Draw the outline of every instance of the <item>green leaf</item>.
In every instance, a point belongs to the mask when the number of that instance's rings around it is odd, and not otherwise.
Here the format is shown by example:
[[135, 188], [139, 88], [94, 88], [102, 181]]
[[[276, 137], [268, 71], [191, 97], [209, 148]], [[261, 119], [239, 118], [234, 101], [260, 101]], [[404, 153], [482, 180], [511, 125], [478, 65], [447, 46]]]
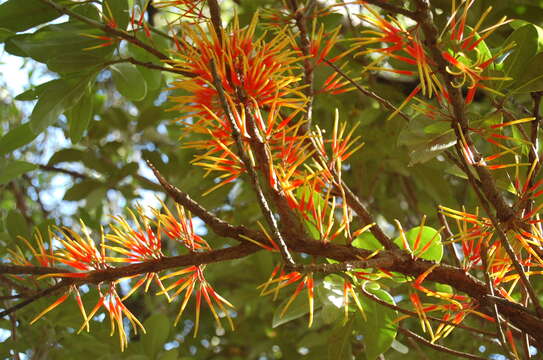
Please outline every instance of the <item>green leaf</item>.
[[105, 41], [91, 36], [102, 36], [104, 33], [87, 25], [76, 22], [67, 22], [63, 23], [46, 26], [33, 33], [13, 36], [6, 40], [6, 50], [12, 54], [18, 56], [28, 56], [39, 62], [46, 63], [51, 70], [61, 73], [66, 73], [94, 68], [99, 64], [109, 59], [113, 51], [113, 46], [100, 47]]
[[138, 101], [143, 99], [147, 92], [147, 83], [136, 67], [132, 64], [120, 63], [110, 67], [117, 90], [124, 96], [131, 100]]
[[328, 360], [350, 360], [353, 358], [351, 336], [352, 338], [353, 326], [354, 322], [352, 318], [345, 324], [337, 324], [332, 331], [327, 341], [328, 345]]
[[374, 251], [376, 250], [380, 250], [384, 248], [382, 244], [378, 241], [372, 233], [368, 231], [366, 231], [360, 235], [353, 240], [351, 245], [357, 248], [365, 249]]
[[71, 201], [78, 201], [83, 199], [89, 195], [89, 194], [103, 185], [98, 180], [88, 179], [84, 180], [75, 184], [69, 189], [65, 192], [64, 196], [64, 200]]
[[171, 350], [167, 351], [161, 355], [158, 359], [161, 360], [178, 360], [179, 355], [179, 351], [176, 349]]
[[15, 33], [9, 30], [4, 28], [0, 28], [0, 43], [2, 43], [8, 38], [14, 35]]
[[3, 28], [16, 32], [24, 31], [38, 25], [48, 22], [61, 16], [61, 14], [50, 6], [39, 0], [9, 0], [0, 5], [0, 23]]
[[6, 220], [6, 224], [7, 230], [13, 240], [16, 240], [19, 235], [27, 239], [30, 239], [31, 235], [30, 229], [29, 225], [22, 214], [15, 210], [13, 210], [8, 213]]
[[[518, 79], [525, 70], [530, 59], [535, 55], [538, 50], [539, 42], [539, 33], [537, 28], [534, 25], [530, 24], [522, 27], [516, 30], [506, 39], [505, 44], [516, 43], [516, 46], [512, 49], [510, 54], [506, 58], [503, 63], [503, 68], [504, 76]], [[511, 81], [503, 81], [500, 87], [511, 85]]]
[[75, 149], [62, 149], [53, 154], [48, 162], [48, 165], [54, 165], [58, 163], [65, 162], [77, 162], [82, 160], [84, 153], [84, 151]]
[[3, 185], [30, 171], [34, 170], [38, 167], [36, 165], [25, 161], [13, 160], [0, 160], [0, 185]]
[[531, 58], [525, 69], [522, 73], [517, 82], [515, 82], [516, 88], [511, 92], [516, 93], [526, 93], [539, 91], [543, 91], [543, 53], [540, 53], [535, 56]]
[[[438, 231], [431, 227], [426, 226], [420, 227], [420, 226], [411, 229], [404, 234], [407, 241], [410, 251], [417, 256], [424, 259], [438, 262], [442, 259], [443, 253], [443, 245], [441, 241], [441, 236]], [[405, 246], [404, 241], [400, 235], [392, 241], [404, 250]], [[426, 249], [422, 254], [421, 252], [425, 247]]]
[[93, 96], [90, 91], [90, 87], [88, 85], [85, 93], [81, 98], [77, 104], [68, 111], [66, 115], [67, 115], [69, 127], [69, 135], [72, 142], [74, 144], [80, 141], [91, 120], [93, 113]]
[[[274, 312], [272, 323], [272, 327], [275, 328], [283, 324], [287, 323], [291, 321], [299, 318], [309, 313], [309, 305], [306, 291], [302, 291], [295, 299], [290, 305], [286, 311], [282, 314], [284, 309], [288, 302], [291, 296], [288, 297], [277, 306]], [[315, 311], [318, 304], [315, 304]]]
[[4, 155], [29, 143], [34, 140], [38, 135], [34, 132], [33, 132], [30, 126], [30, 123], [26, 123], [19, 126], [10, 130], [10, 131], [0, 138], [0, 155]]
[[125, 30], [128, 24], [130, 17], [128, 7], [128, 0], [104, 0], [104, 13], [107, 19], [109, 20], [113, 19], [115, 22], [117, 28], [121, 30]]
[[[363, 296], [359, 297], [365, 312], [366, 321], [360, 316], [355, 318], [356, 320], [355, 332], [360, 332], [363, 336], [363, 340], [365, 347], [365, 351], [366, 359], [373, 360], [390, 348], [396, 336], [398, 324], [395, 321], [397, 317], [396, 311], [377, 303], [366, 297]], [[363, 285], [366, 291], [383, 300], [391, 304], [395, 305], [394, 301], [391, 295], [384, 290], [369, 286], [365, 286], [367, 283]]]
[[165, 315], [161, 313], [156, 313], [146, 319], [143, 325], [146, 330], [146, 334], [142, 336], [142, 341], [145, 351], [153, 360], [159, 352], [162, 351], [164, 343], [167, 341], [171, 328], [171, 320]]
[[46, 128], [54, 123], [63, 112], [73, 106], [80, 98], [83, 94], [91, 76], [86, 76], [82, 78], [66, 79], [58, 79], [48, 82], [44, 90], [40, 95], [37, 103], [32, 112], [30, 119], [30, 125], [32, 130], [36, 133], [40, 133]]

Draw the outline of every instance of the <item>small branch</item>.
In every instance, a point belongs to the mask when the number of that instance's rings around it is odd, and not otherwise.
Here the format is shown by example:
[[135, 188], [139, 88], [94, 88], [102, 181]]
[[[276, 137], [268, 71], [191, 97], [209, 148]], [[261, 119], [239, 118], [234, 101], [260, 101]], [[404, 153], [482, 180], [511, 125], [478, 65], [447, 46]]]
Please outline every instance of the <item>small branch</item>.
[[311, 126], [314, 92], [314, 64], [312, 61], [310, 51], [310, 41], [307, 30], [307, 16], [313, 9], [316, 5], [316, 1], [312, 1], [306, 2], [307, 6], [302, 9], [298, 8], [297, 0], [289, 0], [289, 4], [290, 8], [293, 13], [295, 22], [300, 34], [300, 49], [304, 57], [303, 61], [304, 73], [303, 83], [307, 86], [302, 90], [307, 99], [306, 110], [307, 122], [304, 126], [309, 130]]
[[228, 237], [243, 242], [248, 242], [242, 236], [248, 237], [252, 239], [264, 243], [268, 240], [261, 234], [244, 226], [234, 226], [219, 218], [214, 214], [210, 212], [194, 200], [186, 193], [169, 183], [150, 161], [146, 161], [147, 165], [151, 168], [155, 176], [167, 194], [177, 203], [189, 210], [193, 215], [197, 216], [219, 236]]
[[417, 341], [422, 344], [431, 348], [435, 350], [453, 355], [457, 357], [475, 360], [483, 360], [487, 359], [479, 356], [451, 349], [441, 345], [433, 343], [418, 335], [404, 328], [400, 327], [399, 326], [398, 330], [405, 335]]
[[127, 62], [136, 65], [145, 67], [153, 70], [157, 70], [182, 75], [186, 77], [195, 77], [195, 74], [185, 71], [176, 69], [175, 67], [170, 67], [170, 68], [157, 65], [151, 62], [143, 62], [136, 59], [132, 57], [128, 57], [126, 58], [122, 58], [110, 61], [101, 65], [105, 67], [114, 64]]
[[[371, 214], [367, 211], [365, 207], [357, 196], [344, 184], [343, 184], [346, 200], [349, 205], [356, 213], [362, 220], [366, 225], [371, 224], [375, 222]], [[369, 229], [372, 233], [383, 246], [388, 250], [398, 249], [398, 246], [392, 242], [392, 241], [383, 231], [378, 225], [374, 225]]]
[[82, 179], [87, 179], [88, 177], [87, 175], [79, 172], [66, 169], [60, 168], [50, 165], [39, 165], [39, 168], [46, 171], [57, 172], [69, 175], [72, 177]]
[[428, 0], [414, 0], [417, 8], [416, 15], [416, 19], [425, 37], [425, 44], [431, 58], [435, 64], [436, 73], [440, 75], [443, 80], [446, 89], [449, 95], [453, 118], [452, 127], [455, 132], [457, 138], [456, 149], [460, 157], [464, 159], [461, 139], [465, 139], [468, 149], [473, 155], [474, 162], [473, 166], [479, 177], [480, 181], [480, 187], [485, 196], [495, 209], [499, 220], [503, 222], [511, 220], [515, 217], [513, 210], [505, 201], [502, 195], [498, 190], [494, 180], [490, 172], [484, 164], [483, 158], [474, 146], [469, 135], [469, 124], [464, 107], [464, 99], [460, 88], [453, 87], [454, 76], [447, 72], [447, 64], [441, 53], [439, 46], [439, 35], [438, 30], [433, 21], [433, 17]]
[[217, 1], [218, 0], [207, 0], [208, 8], [209, 6], [211, 20], [217, 36], [220, 44], [221, 42], [222, 44], [222, 24], [220, 7]]
[[345, 79], [351, 83], [356, 89], [364, 95], [371, 98], [375, 100], [379, 103], [384, 107], [396, 113], [409, 123], [410, 118], [401, 111], [399, 110], [392, 104], [387, 100], [383, 98], [379, 95], [372, 91], [364, 88], [360, 85], [333, 63], [326, 59], [323, 60], [331, 67], [340, 75]]
[[[63, 279], [57, 284], [39, 292], [10, 308], [0, 312], [0, 318], [20, 309], [29, 304], [39, 299], [69, 286], [80, 286], [84, 284], [99, 284], [103, 282], [113, 282], [118, 280], [124, 278], [147, 273], [155, 273], [166, 270], [181, 267], [206, 264], [241, 258], [245, 257], [261, 249], [257, 246], [253, 244], [247, 243], [227, 248], [198, 253], [194, 253], [170, 257], [165, 257], [144, 262], [103, 270], [99, 270], [88, 272], [85, 277]], [[48, 272], [52, 268], [46, 268]]]
[[526, 275], [522, 266], [519, 262], [517, 257], [506, 236], [498, 219], [493, 215], [487, 202], [484, 196], [478, 187], [474, 185], [474, 175], [467, 169], [466, 173], [471, 184], [476, 193], [480, 204], [487, 214], [497, 234], [501, 244], [510, 258], [513, 265], [520, 278], [521, 282], [524, 286], [535, 308], [537, 314], [539, 318], [543, 318], [543, 309], [540, 304], [537, 296], [533, 288]]
[[439, 211], [439, 209], [438, 208], [437, 215], [438, 219], [443, 227], [443, 232], [445, 236], [447, 242], [447, 246], [450, 252], [454, 262], [454, 266], [461, 267], [462, 265], [461, 261], [458, 255], [455, 247], [453, 242], [452, 241], [453, 236], [446, 218], [443, 213]]
[[125, 40], [143, 49], [162, 61], [171, 61], [170, 57], [151, 46], [141, 41], [136, 37], [124, 31], [113, 28], [107, 25], [81, 15], [50, 0], [39, 0], [42, 2], [53, 8], [62, 14], [65, 14], [77, 19], [90, 26], [101, 30], [106, 33]]
[[51, 295], [56, 292], [60, 290], [73, 284], [75, 280], [71, 279], [63, 279], [58, 283], [50, 287], [36, 293], [28, 298], [5, 310], [0, 313], [0, 318], [1, 318], [14, 312], [44, 297]]
[[[498, 339], [501, 346], [507, 354], [514, 356], [509, 346], [503, 329], [502, 320], [499, 313], [498, 307], [496, 303], [495, 303], [490, 306], [495, 320], [499, 336]], [[484, 272], [485, 282], [490, 296], [494, 296], [495, 292], [494, 286], [488, 272], [488, 261], [486, 255], [488, 254], [488, 250], [486, 244], [482, 243], [481, 258], [483, 265], [484, 269], [483, 274]]]
[[[456, 323], [427, 315], [427, 319], [437, 322], [455, 327], [464, 329], [468, 331], [482, 335], [488, 336], [494, 338], [497, 336], [496, 333], [483, 330], [464, 325], [460, 323]], [[405, 309], [400, 307], [396, 305], [391, 304], [373, 295], [365, 290], [364, 287], [360, 287], [363, 295], [369, 298], [373, 301], [381, 305], [400, 312], [409, 315], [413, 317], [417, 317], [419, 316], [416, 312]]]
[[414, 20], [417, 20], [417, 14], [413, 12], [403, 8], [393, 5], [386, 1], [382, 0], [365, 0], [364, 2], [374, 5], [375, 5], [389, 12], [397, 14], [400, 14], [410, 18]]
[[211, 69], [215, 87], [218, 93], [219, 99], [229, 125], [232, 131], [232, 136], [236, 144], [239, 156], [248, 174], [254, 190], [256, 194], [259, 205], [268, 224], [270, 226], [275, 239], [278, 245], [283, 259], [287, 265], [291, 266], [295, 264], [281, 233], [278, 226], [277, 221], [274, 216], [264, 195], [256, 172], [245, 152], [241, 138], [241, 134], [234, 119], [232, 117], [220, 79], [217, 73], [215, 63], [211, 60]]

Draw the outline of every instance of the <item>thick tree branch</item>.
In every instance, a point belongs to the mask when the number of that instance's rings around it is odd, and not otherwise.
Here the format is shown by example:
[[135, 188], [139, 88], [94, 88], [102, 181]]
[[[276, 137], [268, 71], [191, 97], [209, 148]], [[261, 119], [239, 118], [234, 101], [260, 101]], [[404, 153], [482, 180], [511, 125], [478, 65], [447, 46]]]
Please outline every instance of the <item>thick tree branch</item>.
[[[84, 277], [62, 279], [58, 284], [37, 293], [9, 308], [0, 313], [0, 318], [20, 309], [25, 306], [39, 299], [71, 286], [80, 286], [84, 284], [99, 284], [105, 282], [113, 282], [124, 278], [147, 273], [155, 273], [166, 270], [181, 267], [206, 264], [236, 259], [245, 257], [262, 249], [254, 244], [246, 243], [232, 247], [204, 252], [162, 258], [124, 266], [88, 272]], [[43, 268], [43, 273], [50, 273], [52, 268]], [[12, 271], [14, 268], [6, 269]]]

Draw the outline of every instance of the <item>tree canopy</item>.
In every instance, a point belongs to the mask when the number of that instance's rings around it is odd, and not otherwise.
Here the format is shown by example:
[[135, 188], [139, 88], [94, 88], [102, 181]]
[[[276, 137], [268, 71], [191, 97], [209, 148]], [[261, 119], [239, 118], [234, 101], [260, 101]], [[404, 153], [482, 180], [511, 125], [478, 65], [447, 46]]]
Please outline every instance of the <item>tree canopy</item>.
[[451, 0], [367, 1], [284, 0], [0, 0], [1, 60], [27, 79], [16, 85], [7, 71], [0, 79], [0, 299], [0, 354], [2, 359], [129, 359], [133, 360], [220, 359], [479, 359], [527, 359], [540, 357], [543, 350], [542, 274], [543, 270], [542, 185], [540, 139], [543, 74], [543, 3], [531, 1]]

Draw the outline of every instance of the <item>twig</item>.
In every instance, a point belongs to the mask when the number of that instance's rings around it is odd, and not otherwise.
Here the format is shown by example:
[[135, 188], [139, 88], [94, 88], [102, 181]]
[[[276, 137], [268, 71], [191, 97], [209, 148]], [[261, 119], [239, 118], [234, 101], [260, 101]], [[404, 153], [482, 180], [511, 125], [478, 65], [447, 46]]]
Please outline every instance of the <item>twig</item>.
[[[498, 338], [501, 346], [505, 351], [507, 353], [514, 358], [514, 354], [511, 350], [509, 346], [506, 338], [498, 308], [496, 303], [493, 303], [491, 306], [492, 311], [495, 319], [499, 337]], [[481, 258], [483, 265], [484, 269], [483, 274], [484, 272], [485, 281], [486, 285], [491, 296], [494, 296], [495, 292], [494, 286], [488, 272], [489, 267], [487, 258], [488, 250], [486, 244], [483, 243], [481, 249]]]
[[217, 73], [215, 62], [211, 61], [211, 69], [215, 87], [217, 91], [221, 105], [222, 106], [229, 125], [232, 131], [232, 136], [236, 144], [238, 154], [248, 174], [254, 191], [255, 191], [259, 205], [268, 224], [271, 228], [274, 237], [279, 247], [283, 259], [288, 266], [294, 265], [295, 263], [291, 255], [280, 231], [276, 220], [263, 193], [257, 174], [246, 153], [241, 138], [241, 133], [235, 121], [232, 117], [220, 79]]
[[454, 86], [454, 76], [448, 73], [446, 60], [443, 58], [441, 49], [439, 48], [438, 31], [433, 21], [433, 17], [428, 0], [415, 0], [417, 9], [416, 14], [416, 19], [425, 37], [425, 43], [431, 58], [435, 62], [436, 72], [442, 77], [446, 89], [449, 95], [450, 103], [452, 107], [453, 117], [452, 127], [457, 137], [456, 149], [459, 155], [463, 158], [462, 151], [464, 151], [461, 139], [464, 139], [469, 150], [473, 155], [474, 168], [478, 175], [480, 180], [480, 187], [485, 196], [496, 210], [498, 219], [503, 222], [511, 220], [515, 217], [513, 210], [505, 201], [502, 195], [498, 190], [494, 180], [490, 172], [484, 164], [483, 158], [474, 146], [471, 140], [469, 132], [469, 125], [464, 106], [464, 100], [460, 89]]
[[56, 172], [63, 173], [71, 176], [72, 177], [82, 179], [87, 179], [88, 177], [87, 175], [76, 171], [61, 168], [50, 165], [44, 165], [42, 164], [38, 167], [42, 170]]
[[410, 121], [410, 118], [401, 111], [399, 110], [392, 104], [387, 100], [381, 97], [381, 96], [370, 90], [365, 89], [360, 85], [333, 63], [327, 59], [323, 59], [328, 65], [334, 69], [337, 73], [348, 81], [360, 92], [364, 95], [374, 99], [378, 102], [383, 106], [393, 112], [395, 112], [408, 122]]
[[63, 279], [58, 283], [50, 287], [38, 292], [24, 300], [9, 308], [1, 312], [0, 313], [0, 318], [1, 318], [14, 312], [42, 298], [50, 295], [60, 290], [73, 284], [75, 279]]
[[[371, 224], [375, 222], [371, 214], [367, 211], [365, 207], [360, 200], [346, 185], [347, 184], [342, 184], [344, 189], [346, 200], [349, 205], [356, 213], [362, 220], [366, 224]], [[375, 225], [370, 228], [370, 230], [377, 239], [387, 250], [391, 250], [398, 249], [398, 246], [392, 242], [392, 241], [383, 231], [378, 225]]]
[[475, 355], [451, 349], [442, 345], [437, 344], [433, 343], [418, 335], [404, 328], [400, 327], [399, 326], [398, 330], [405, 335], [415, 340], [424, 345], [434, 349], [435, 350], [450, 354], [458, 357], [475, 360], [485, 360], [485, 358]]
[[316, 1], [315, 0], [307, 2], [307, 6], [302, 9], [298, 8], [297, 0], [289, 0], [289, 5], [293, 14], [296, 25], [299, 31], [300, 39], [300, 49], [305, 58], [303, 59], [304, 75], [303, 82], [305, 86], [303, 90], [304, 95], [307, 97], [306, 112], [307, 121], [304, 125], [308, 130], [311, 126], [314, 92], [314, 65], [311, 58], [310, 49], [310, 42], [307, 30], [307, 17], [316, 5]]
[[370, 4], [375, 5], [389, 12], [397, 14], [400, 14], [410, 18], [414, 20], [417, 20], [417, 14], [413, 12], [403, 8], [393, 5], [386, 1], [382, 0], [365, 0], [365, 2]]
[[186, 193], [169, 183], [150, 161], [146, 161], [147, 164], [167, 194], [177, 203], [183, 206], [190, 211], [193, 215], [197, 216], [218, 235], [220, 236], [232, 238], [244, 242], [248, 241], [242, 237], [244, 236], [260, 242], [267, 242], [266, 238], [258, 232], [245, 227], [246, 226], [234, 226], [216, 216], [216, 215], [210, 212], [193, 199]]
[[109, 34], [125, 40], [143, 49], [162, 61], [171, 61], [170, 57], [153, 47], [141, 41], [135, 36], [121, 30], [113, 28], [107, 25], [81, 15], [73, 11], [50, 0], [39, 0], [53, 8], [60, 13], [68, 15], [81, 21], [92, 27], [97, 28]]
[[438, 219], [443, 227], [443, 232], [447, 240], [446, 243], [451, 253], [451, 257], [453, 258], [454, 264], [456, 266], [461, 268], [462, 264], [458, 255], [456, 251], [456, 249], [453, 242], [452, 241], [453, 236], [446, 218], [443, 213], [439, 211], [439, 209], [438, 208], [437, 215]]
[[105, 67], [111, 65], [119, 63], [123, 63], [127, 62], [136, 65], [145, 67], [151, 69], [156, 70], [173, 73], [175, 74], [182, 75], [186, 77], [195, 77], [195, 74], [182, 70], [177, 69], [173, 66], [169, 68], [158, 65], [151, 62], [146, 62], [140, 61], [132, 57], [128, 57], [126, 58], [121, 58], [117, 59], [101, 64], [101, 66]]
[[[453, 322], [427, 315], [427, 318], [430, 320], [448, 325], [455, 327], [464, 329], [468, 331], [482, 335], [488, 336], [494, 338], [496, 337], [496, 333], [483, 330], [475, 328], [459, 323], [458, 324]], [[400, 312], [414, 317], [418, 317], [417, 313], [389, 303], [375, 296], [368, 292], [362, 287], [360, 287], [361, 291], [363, 295], [369, 298], [373, 301], [381, 305]]]
[[0, 318], [20, 309], [29, 304], [41, 298], [49, 295], [57, 291], [70, 286], [80, 286], [84, 284], [98, 284], [104, 282], [112, 282], [124, 278], [147, 273], [156, 273], [161, 271], [185, 266], [206, 264], [235, 259], [242, 258], [262, 249], [253, 244], [247, 243], [232, 247], [199, 253], [194, 253], [170, 257], [164, 257], [130, 265], [88, 272], [85, 277], [63, 279], [57, 284], [39, 292], [0, 313]]

